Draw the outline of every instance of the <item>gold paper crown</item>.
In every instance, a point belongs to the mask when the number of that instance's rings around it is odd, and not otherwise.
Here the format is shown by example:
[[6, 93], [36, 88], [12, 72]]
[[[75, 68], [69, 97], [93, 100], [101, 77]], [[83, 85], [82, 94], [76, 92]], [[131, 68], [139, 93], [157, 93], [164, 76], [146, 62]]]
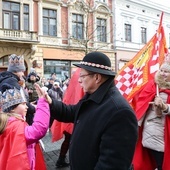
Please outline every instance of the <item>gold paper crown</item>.
[[4, 93], [0, 92], [0, 106], [3, 112], [5, 112], [8, 108], [17, 104], [19, 104], [27, 101], [23, 90], [22, 88], [19, 90], [15, 88], [13, 89], [8, 89], [4, 92], [2, 92]]

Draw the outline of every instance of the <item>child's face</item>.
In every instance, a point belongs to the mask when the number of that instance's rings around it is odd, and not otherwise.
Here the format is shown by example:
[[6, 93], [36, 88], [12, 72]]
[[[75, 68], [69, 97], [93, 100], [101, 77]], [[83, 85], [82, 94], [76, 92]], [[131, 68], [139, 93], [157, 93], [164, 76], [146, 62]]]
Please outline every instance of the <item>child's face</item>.
[[25, 117], [27, 112], [28, 107], [27, 106], [25, 102], [24, 103], [20, 103], [14, 110], [15, 113], [20, 114], [20, 115]]

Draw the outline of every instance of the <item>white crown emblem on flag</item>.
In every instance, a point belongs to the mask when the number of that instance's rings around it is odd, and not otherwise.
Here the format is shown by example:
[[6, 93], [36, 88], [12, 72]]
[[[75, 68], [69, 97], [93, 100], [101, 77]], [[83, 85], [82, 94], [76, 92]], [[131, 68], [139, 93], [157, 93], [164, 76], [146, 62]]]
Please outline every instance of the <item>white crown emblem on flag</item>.
[[8, 89], [4, 92], [2, 92], [4, 93], [0, 92], [0, 106], [2, 110], [3, 111], [4, 111], [8, 108], [17, 104], [24, 103], [22, 102], [27, 102], [24, 92], [22, 88], [19, 90], [15, 88], [13, 89]]

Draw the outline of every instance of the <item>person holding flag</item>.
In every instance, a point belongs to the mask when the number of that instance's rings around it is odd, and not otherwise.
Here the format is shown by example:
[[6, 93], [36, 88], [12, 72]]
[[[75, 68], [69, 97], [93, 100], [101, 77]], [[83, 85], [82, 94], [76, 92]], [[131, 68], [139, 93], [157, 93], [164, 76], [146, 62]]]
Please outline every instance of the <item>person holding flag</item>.
[[163, 14], [162, 12], [160, 23], [157, 31], [148, 43], [120, 70], [115, 79], [115, 82], [117, 87], [121, 93], [131, 105], [135, 111], [137, 117], [139, 128], [138, 136], [139, 135], [136, 147], [133, 161], [134, 169], [137, 170], [155, 170], [156, 166], [160, 170], [169, 170], [170, 166], [168, 165], [167, 158], [170, 154], [169, 150], [167, 146], [167, 142], [169, 142], [169, 136], [166, 134], [169, 134], [169, 104], [168, 106], [170, 96], [169, 98], [170, 70], [170, 64], [167, 59], [163, 64], [163, 62], [168, 51], [166, 45], [166, 40], [162, 23]]
[[133, 163], [135, 170], [153, 170], [157, 167], [157, 170], [169, 170], [170, 168], [169, 160], [170, 152], [170, 148], [168, 145], [170, 142], [170, 84], [170, 53], [166, 57], [166, 61], [162, 64], [160, 68], [155, 75], [155, 79], [148, 82], [144, 88], [140, 93], [138, 99], [135, 110], [137, 116], [139, 128], [139, 137], [134, 156]]

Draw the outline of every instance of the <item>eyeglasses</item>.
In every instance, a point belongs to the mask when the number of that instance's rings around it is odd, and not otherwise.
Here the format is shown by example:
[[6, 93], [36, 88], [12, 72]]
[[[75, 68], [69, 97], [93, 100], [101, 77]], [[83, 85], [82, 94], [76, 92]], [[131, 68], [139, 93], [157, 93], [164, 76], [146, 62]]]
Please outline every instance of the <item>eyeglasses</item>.
[[79, 75], [79, 78], [85, 78], [87, 76], [95, 74], [93, 73], [87, 73], [89, 74]]

